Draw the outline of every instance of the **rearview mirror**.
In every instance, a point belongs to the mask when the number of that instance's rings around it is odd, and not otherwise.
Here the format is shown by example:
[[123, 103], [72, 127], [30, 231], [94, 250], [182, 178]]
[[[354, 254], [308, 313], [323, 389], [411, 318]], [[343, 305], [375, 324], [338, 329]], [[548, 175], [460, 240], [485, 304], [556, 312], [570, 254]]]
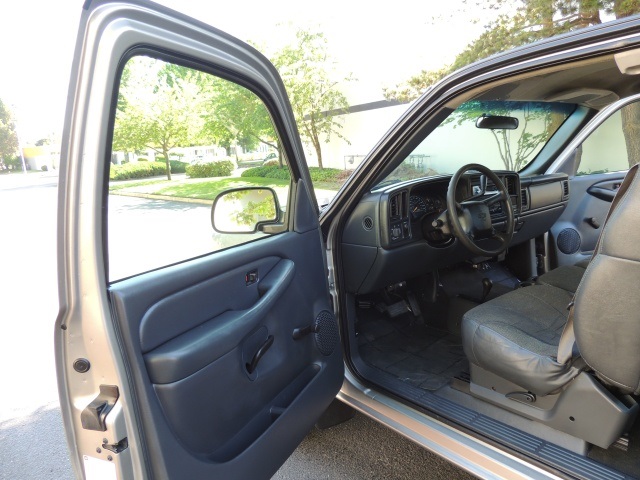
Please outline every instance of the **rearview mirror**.
[[519, 121], [517, 118], [513, 117], [493, 115], [488, 115], [484, 114], [476, 119], [476, 127], [482, 129], [505, 129], [512, 130], [517, 129], [519, 125]]
[[276, 193], [273, 189], [262, 187], [244, 187], [225, 191], [217, 196], [212, 207], [211, 214], [212, 228], [219, 233], [255, 233], [264, 225], [278, 222], [280, 209]]

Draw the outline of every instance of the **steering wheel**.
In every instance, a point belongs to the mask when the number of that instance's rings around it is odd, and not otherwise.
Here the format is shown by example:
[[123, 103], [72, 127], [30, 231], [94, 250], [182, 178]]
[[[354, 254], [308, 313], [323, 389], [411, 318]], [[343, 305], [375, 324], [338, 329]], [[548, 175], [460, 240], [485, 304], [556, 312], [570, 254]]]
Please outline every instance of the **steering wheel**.
[[[468, 250], [477, 255], [493, 257], [506, 250], [512, 238], [514, 230], [514, 213], [508, 190], [496, 174], [485, 166], [478, 164], [468, 164], [461, 167], [454, 175], [449, 184], [446, 200], [447, 206], [447, 218], [453, 234]], [[489, 178], [499, 190], [487, 197], [484, 191], [467, 199], [459, 204], [456, 200], [456, 191], [460, 179], [466, 172], [472, 170], [477, 171]], [[506, 228], [504, 232], [497, 232], [493, 225], [490, 213], [490, 206], [499, 202], [503, 202], [506, 218]], [[483, 248], [477, 242], [484, 239], [493, 239], [499, 242], [498, 247], [491, 249]]]

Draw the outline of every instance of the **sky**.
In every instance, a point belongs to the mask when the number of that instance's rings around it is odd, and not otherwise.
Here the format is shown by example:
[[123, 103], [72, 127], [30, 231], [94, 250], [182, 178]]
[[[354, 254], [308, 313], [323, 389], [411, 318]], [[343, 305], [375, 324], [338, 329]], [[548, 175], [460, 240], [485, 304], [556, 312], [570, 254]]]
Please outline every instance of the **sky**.
[[[297, 0], [244, 1], [160, 0], [159, 3], [210, 24], [243, 40], [251, 40], [266, 50], [274, 50], [288, 42], [296, 28], [305, 28], [323, 32], [336, 70], [343, 76], [351, 74], [355, 80], [342, 86], [351, 104], [381, 100], [383, 87], [392, 87], [421, 71], [439, 68], [452, 62], [456, 54], [481, 33], [490, 16], [496, 14], [463, 0], [434, 1], [396, 0], [386, 5], [368, 1], [322, 0], [316, 3]], [[13, 109], [17, 122], [19, 135], [23, 144], [33, 143], [39, 139], [62, 134], [70, 70], [83, 0], [32, 0], [28, 2], [5, 2], [0, 8], [1, 23], [0, 42], [4, 64], [0, 78], [0, 98]]]

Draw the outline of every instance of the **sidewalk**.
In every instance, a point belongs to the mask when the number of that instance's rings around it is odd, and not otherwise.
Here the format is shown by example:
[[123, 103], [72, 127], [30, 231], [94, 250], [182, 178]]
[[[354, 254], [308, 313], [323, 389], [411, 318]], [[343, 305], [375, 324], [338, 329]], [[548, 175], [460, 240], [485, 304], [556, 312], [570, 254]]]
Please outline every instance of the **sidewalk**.
[[30, 186], [35, 186], [52, 185], [58, 183], [58, 171], [56, 170], [45, 172], [41, 172], [37, 171], [25, 173], [21, 172], [16, 172], [0, 174], [0, 189], [7, 189], [20, 188]]

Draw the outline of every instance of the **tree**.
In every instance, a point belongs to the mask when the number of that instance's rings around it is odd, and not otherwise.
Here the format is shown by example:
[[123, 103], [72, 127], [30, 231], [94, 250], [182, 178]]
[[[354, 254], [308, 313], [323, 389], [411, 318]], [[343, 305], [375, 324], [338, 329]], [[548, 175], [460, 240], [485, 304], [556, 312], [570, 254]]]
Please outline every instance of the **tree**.
[[455, 128], [464, 124], [475, 124], [477, 119], [481, 116], [505, 116], [518, 118], [520, 122], [519, 128], [515, 130], [503, 129], [488, 129], [494, 139], [501, 159], [506, 169], [518, 171], [530, 161], [532, 157], [549, 138], [566, 117], [566, 113], [543, 102], [504, 102], [482, 101], [475, 100], [464, 103], [457, 109], [444, 121], [442, 125], [453, 123]]
[[[429, 87], [448, 74], [471, 63], [494, 54], [541, 39], [593, 25], [602, 23], [602, 16], [606, 14], [621, 18], [640, 12], [640, 0], [520, 0], [510, 14], [503, 13], [493, 22], [488, 25], [487, 30], [455, 57], [452, 64], [436, 71], [423, 71], [412, 77], [406, 82], [391, 89], [385, 89], [384, 94], [386, 98], [407, 101], [415, 99]], [[640, 154], [640, 138], [637, 134], [640, 129], [640, 104], [636, 103], [626, 108], [623, 117], [623, 130], [629, 155], [630, 166], [640, 158], [634, 154]], [[495, 0], [485, 3], [485, 8], [500, 10], [505, 7], [513, 8], [513, 3], [505, 0]], [[549, 125], [550, 130], [555, 131], [553, 118]]]
[[[202, 92], [206, 99], [206, 109], [208, 113], [205, 120], [204, 128], [208, 135], [218, 143], [228, 149], [235, 145], [239, 145], [245, 150], [253, 150], [261, 143], [269, 146], [279, 151], [279, 146], [273, 124], [264, 103], [252, 92], [241, 86], [217, 77], [207, 76], [201, 83]], [[281, 165], [282, 167], [282, 155], [279, 155]]]
[[199, 72], [145, 57], [135, 57], [127, 63], [123, 77], [127, 81], [121, 83], [120, 94], [114, 130], [113, 149], [118, 150], [139, 151], [147, 148], [163, 155], [166, 163], [167, 178], [171, 180], [169, 157], [170, 150], [175, 147], [192, 145], [203, 139], [204, 114], [203, 109], [203, 102], [196, 76]]
[[13, 115], [9, 108], [0, 100], [0, 163], [4, 164], [7, 159], [15, 157], [19, 147], [17, 134], [15, 129], [15, 125]]
[[347, 99], [337, 88], [338, 82], [332, 79], [326, 66], [331, 65], [326, 46], [326, 40], [323, 34], [299, 30], [296, 34], [296, 42], [281, 49], [272, 56], [271, 60], [279, 71], [287, 90], [302, 139], [313, 146], [318, 160], [319, 167], [323, 169], [322, 142], [328, 143], [331, 136], [335, 135], [349, 143], [341, 133], [342, 121], [336, 116], [347, 112], [348, 104]]

